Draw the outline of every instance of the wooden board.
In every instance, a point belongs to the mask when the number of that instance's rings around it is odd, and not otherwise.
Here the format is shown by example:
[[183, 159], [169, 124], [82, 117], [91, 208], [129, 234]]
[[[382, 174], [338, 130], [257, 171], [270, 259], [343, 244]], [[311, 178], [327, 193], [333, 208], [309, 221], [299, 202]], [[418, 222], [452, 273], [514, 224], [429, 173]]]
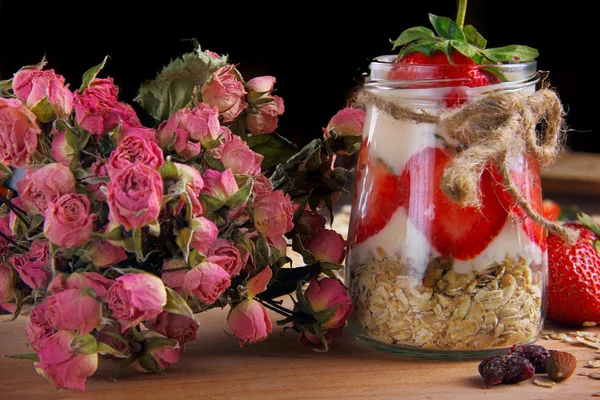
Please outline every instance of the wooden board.
[[542, 183], [542, 187], [545, 193], [551, 194], [555, 193], [573, 195], [582, 195], [595, 196], [600, 195], [600, 154], [576, 152], [577, 153], [566, 153], [551, 167], [541, 173]]
[[[600, 381], [583, 376], [575, 376], [551, 389], [536, 386], [530, 381], [515, 385], [501, 385], [486, 389], [477, 371], [478, 361], [439, 361], [402, 357], [377, 351], [358, 343], [346, 332], [328, 353], [318, 353], [298, 344], [295, 333], [289, 331], [282, 337], [280, 328], [276, 328], [269, 340], [240, 349], [236, 339], [224, 334], [226, 310], [214, 310], [198, 316], [202, 325], [196, 342], [189, 344], [179, 363], [170, 370], [166, 376], [144, 374], [130, 369], [121, 374], [117, 382], [110, 382], [107, 378], [116, 363], [101, 359], [101, 367], [89, 381], [85, 395], [72, 391], [56, 391], [50, 382], [36, 374], [31, 362], [0, 358], [0, 399], [122, 399], [201, 399], [218, 400], [225, 399], [264, 400], [303, 399], [466, 399], [585, 399], [600, 391]], [[24, 319], [5, 323], [6, 317], [0, 317], [0, 354], [28, 352], [25, 344]], [[584, 364], [598, 355], [593, 349], [541, 339], [540, 344], [553, 348], [571, 351], [578, 359], [578, 372], [600, 371], [583, 368]], [[586, 328], [598, 332], [598, 328]]]

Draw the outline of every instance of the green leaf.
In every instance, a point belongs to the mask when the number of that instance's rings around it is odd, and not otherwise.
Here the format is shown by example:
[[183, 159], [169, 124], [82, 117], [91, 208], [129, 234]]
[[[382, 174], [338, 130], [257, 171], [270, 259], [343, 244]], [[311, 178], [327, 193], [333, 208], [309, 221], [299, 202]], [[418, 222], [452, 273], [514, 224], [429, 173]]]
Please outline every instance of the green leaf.
[[438, 44], [440, 40], [436, 38], [435, 40], [422, 40], [411, 43], [405, 47], [401, 50], [398, 56], [399, 60], [408, 54], [418, 52], [422, 53], [430, 57], [436, 49]]
[[452, 40], [457, 40], [461, 41], [466, 42], [465, 35], [454, 21], [448, 18], [444, 17], [439, 17], [433, 14], [429, 14], [429, 18], [431, 23], [438, 34], [440, 36], [445, 39]]
[[123, 238], [123, 230], [122, 226], [118, 226], [112, 230], [107, 234], [104, 234], [96, 232], [93, 233], [93, 236], [115, 241], [122, 240]]
[[11, 90], [12, 88], [12, 84], [13, 78], [5, 80], [0, 80], [0, 89]]
[[54, 121], [53, 124], [54, 129], [55, 129], [60, 132], [65, 131], [69, 126], [65, 121], [61, 119], [58, 119]]
[[175, 167], [175, 163], [169, 161], [167, 162], [166, 162], [158, 168], [158, 171], [163, 179], [167, 180], [170, 179], [174, 179], [178, 177], [179, 173], [176, 166]]
[[6, 177], [12, 175], [13, 175], [13, 173], [11, 169], [7, 166], [0, 162], [0, 173], [1, 173]]
[[314, 312], [312, 315], [316, 318], [319, 323], [324, 324], [334, 315], [337, 310], [339, 306], [335, 306], [335, 307], [328, 308], [318, 312]]
[[484, 57], [494, 62], [523, 62], [535, 59], [539, 54], [537, 50], [528, 46], [518, 45], [510, 45], [502, 47], [486, 49], [481, 51]]
[[165, 286], [167, 293], [167, 304], [163, 308], [163, 310], [173, 314], [181, 315], [192, 319], [196, 322], [193, 312], [185, 300], [175, 291], [169, 287]]
[[268, 244], [266, 237], [260, 232], [255, 243], [256, 248], [256, 252], [255, 256], [256, 260], [256, 266], [259, 268], [275, 264], [279, 257], [279, 252]]
[[180, 58], [174, 60], [164, 67], [154, 80], [148, 81], [141, 86], [136, 100], [147, 113], [157, 121], [166, 120], [176, 111], [184, 107], [190, 102], [194, 87], [202, 85], [210, 80], [214, 72], [226, 65], [227, 61], [225, 57], [217, 59], [208, 56], [201, 52], [186, 53]]
[[597, 252], [600, 253], [600, 240], [595, 240], [593, 244]]
[[176, 240], [175, 238], [176, 243], [183, 252], [184, 259], [187, 263], [190, 251], [190, 245], [192, 238], [193, 233], [192, 229], [188, 227], [185, 227], [180, 229], [176, 230]]
[[314, 139], [299, 151], [283, 163], [278, 165], [270, 180], [274, 189], [278, 189], [282, 186], [290, 181], [291, 175], [297, 171], [297, 166], [301, 163], [317, 148], [321, 147], [324, 142], [320, 139]]
[[253, 184], [253, 180], [250, 178], [248, 178], [246, 183], [234, 194], [227, 199], [225, 205], [231, 208], [234, 208], [243, 204], [247, 202], [249, 197], [252, 192]]
[[340, 270], [344, 267], [342, 264], [338, 264], [329, 262], [320, 262], [320, 265], [323, 270], [329, 270], [327, 271], [336, 270]]
[[106, 56], [105, 56], [104, 60], [99, 64], [91, 68], [83, 74], [82, 83], [81, 87], [79, 89], [79, 93], [81, 93], [87, 88], [88, 88], [92, 80], [96, 78], [97, 75], [104, 67], [108, 58], [110, 57]]
[[204, 192], [200, 192], [200, 200], [202, 204], [204, 210], [208, 213], [214, 212], [222, 207], [223, 207], [224, 203], [220, 200]]
[[477, 49], [472, 45], [464, 42], [453, 40], [451, 42], [450, 40], [450, 45], [462, 54], [470, 58], [471, 58], [477, 55]]
[[352, 155], [353, 154], [360, 150], [362, 140], [362, 136], [345, 136], [342, 138], [343, 142], [343, 148], [344, 152], [348, 155]]
[[70, 344], [71, 349], [77, 353], [82, 354], [95, 354], [98, 352], [98, 348], [96, 339], [93, 335], [89, 334], [84, 334], [86, 335], [74, 337]]
[[303, 246], [299, 235], [294, 235], [292, 242], [292, 249], [298, 253], [302, 255], [304, 262], [308, 264], [318, 264], [319, 260], [315, 257], [313, 253], [308, 250]]
[[265, 170], [278, 165], [286, 161], [296, 153], [297, 149], [295, 145], [287, 139], [276, 133], [271, 134], [253, 135], [246, 138], [249, 147], [254, 151], [260, 154], [264, 157], [261, 167]]
[[592, 231], [596, 236], [600, 238], [600, 227], [595, 223], [594, 222], [588, 214], [582, 212], [578, 212], [577, 214], [577, 218], [580, 223], [585, 227]]
[[65, 131], [65, 135], [66, 141], [69, 146], [74, 149], [78, 149], [79, 143], [79, 137], [75, 131], [68, 127], [67, 127]]
[[103, 355], [110, 355], [119, 358], [125, 358], [129, 357], [129, 355], [122, 353], [108, 345], [108, 344], [102, 342], [98, 342], [97, 347], [97, 352]]
[[418, 26], [404, 30], [395, 42], [393, 42], [393, 46], [392, 50], [396, 49], [396, 48], [417, 40], [425, 38], [434, 38], [435, 36], [432, 30], [428, 28], [422, 26]]
[[40, 361], [39, 356], [37, 353], [24, 353], [24, 354], [4, 355], [2, 355], [6, 358], [13, 359], [19, 359], [32, 361], [36, 363]]
[[133, 240], [134, 248], [137, 260], [141, 262], [143, 262], [145, 259], [143, 252], [142, 241], [142, 230], [139, 228], [133, 230]]
[[303, 312], [310, 315], [313, 315], [313, 311], [312, 307], [304, 295], [303, 291], [302, 293], [302, 288], [305, 282], [303, 281], [299, 281], [296, 288], [296, 296], [298, 308]]
[[145, 350], [154, 350], [163, 348], [168, 346], [172, 346], [174, 347], [178, 346], [177, 340], [168, 338], [163, 336], [152, 336], [144, 339], [144, 346]]
[[222, 172], [226, 169], [225, 168], [221, 161], [207, 154], [204, 155], [204, 160], [211, 168], [219, 171]]
[[471, 25], [466, 25], [463, 29], [464, 34], [468, 43], [481, 49], [485, 49], [487, 44], [487, 40]]
[[273, 299], [292, 293], [297, 287], [299, 282], [304, 282], [309, 281], [320, 273], [319, 265], [310, 265], [292, 268], [280, 268], [276, 273], [266, 290], [261, 293], [259, 297], [266, 299]]

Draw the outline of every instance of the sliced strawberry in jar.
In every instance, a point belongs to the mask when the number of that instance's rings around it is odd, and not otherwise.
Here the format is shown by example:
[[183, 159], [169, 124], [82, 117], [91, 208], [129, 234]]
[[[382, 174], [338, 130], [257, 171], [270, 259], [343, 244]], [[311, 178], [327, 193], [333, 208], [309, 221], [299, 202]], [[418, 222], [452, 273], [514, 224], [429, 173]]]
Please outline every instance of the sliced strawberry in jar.
[[409, 219], [425, 236], [430, 238], [431, 244], [443, 256], [463, 260], [470, 259], [482, 253], [501, 230], [506, 222], [508, 214], [506, 209], [496, 196], [496, 184], [503, 181], [493, 166], [487, 166], [482, 175], [480, 183], [481, 207], [465, 207], [455, 202], [446, 195], [440, 187], [442, 175], [454, 157], [454, 153], [451, 149], [428, 148], [410, 158], [401, 177], [404, 186], [409, 194], [406, 203]]

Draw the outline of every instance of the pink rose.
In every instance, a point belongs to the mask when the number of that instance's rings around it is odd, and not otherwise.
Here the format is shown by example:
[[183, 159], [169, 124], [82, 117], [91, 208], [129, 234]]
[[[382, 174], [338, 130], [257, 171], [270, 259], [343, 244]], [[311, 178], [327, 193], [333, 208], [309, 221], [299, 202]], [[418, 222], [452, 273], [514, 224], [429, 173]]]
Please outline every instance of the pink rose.
[[272, 99], [272, 101], [263, 105], [258, 108], [257, 113], [248, 113], [246, 121], [246, 126], [251, 133], [256, 134], [268, 134], [272, 133], [277, 129], [278, 123], [278, 117], [284, 113], [285, 109], [283, 99], [280, 97], [275, 95], [273, 96], [266, 96]]
[[164, 159], [163, 152], [157, 144], [149, 142], [137, 137], [128, 137], [120, 142], [116, 149], [111, 153], [107, 167], [109, 177], [112, 178], [124, 169], [125, 167], [135, 163], [141, 163], [153, 169], [157, 169], [164, 164]]
[[[179, 361], [180, 355], [179, 344], [173, 339], [174, 344], [164, 343], [165, 336], [153, 331], [148, 330], [141, 333], [144, 338], [144, 352], [140, 358], [136, 361], [135, 368], [143, 372], [162, 372], [174, 364]], [[157, 341], [153, 343], [153, 339]], [[152, 361], [148, 361], [149, 357]]]
[[98, 357], [97, 353], [89, 354], [80, 354], [71, 349], [71, 344], [76, 337], [74, 333], [62, 330], [55, 333], [43, 341], [40, 347], [39, 355], [40, 360], [35, 366], [38, 371], [51, 380], [56, 387], [66, 389], [74, 389], [84, 392], [86, 379], [96, 372], [98, 364]]
[[318, 260], [322, 262], [328, 262], [338, 264], [342, 263], [346, 252], [346, 242], [343, 237], [334, 230], [324, 229], [312, 237], [307, 246], [307, 250], [313, 253]]
[[95, 79], [91, 82], [90, 87], [86, 88], [82, 94], [77, 93], [74, 102], [74, 106], [77, 125], [95, 135], [100, 135], [110, 131], [120, 124], [140, 125], [140, 122], [132, 107], [123, 103], [117, 101], [118, 88], [113, 83], [112, 78], [106, 79]]
[[169, 142], [173, 142], [172, 148], [180, 155], [187, 158], [191, 158], [197, 156], [200, 152], [202, 146], [209, 147], [213, 147], [215, 141], [219, 136], [220, 127], [217, 108], [201, 103], [193, 109], [186, 107], [179, 110], [172, 115], [168, 121], [164, 121], [158, 128], [158, 139], [162, 147], [166, 146]]
[[68, 167], [74, 157], [75, 151], [66, 141], [66, 134], [64, 131], [56, 134], [53, 139], [51, 147], [52, 157], [59, 163]]
[[[92, 198], [98, 201], [105, 202], [107, 198], [106, 194], [108, 183], [99, 182], [97, 183], [90, 183], [86, 186]], [[95, 178], [108, 176], [107, 166], [103, 161], [98, 160], [90, 166], [88, 172], [92, 175], [90, 176]]]
[[253, 299], [245, 299], [230, 310], [227, 320], [229, 327], [239, 340], [241, 347], [246, 343], [254, 343], [266, 339], [272, 331], [272, 323], [264, 306]]
[[163, 261], [162, 273], [161, 278], [164, 284], [174, 290], [181, 295], [183, 294], [183, 290], [184, 278], [188, 271], [188, 267], [186, 262], [183, 259], [176, 258], [172, 259]]
[[260, 198], [273, 191], [272, 185], [269, 180], [265, 175], [260, 174], [253, 177], [253, 186], [252, 190], [254, 195], [254, 199], [257, 200]]
[[348, 107], [339, 111], [332, 117], [324, 131], [324, 135], [325, 141], [331, 137], [344, 136], [361, 136], [363, 132], [363, 128], [365, 120], [365, 111], [357, 108]]
[[223, 202], [226, 202], [228, 198], [237, 192], [239, 188], [231, 170], [227, 169], [222, 172], [215, 170], [209, 169], [204, 172], [203, 178], [205, 185], [203, 191]]
[[192, 239], [189, 246], [203, 254], [206, 254], [209, 248], [217, 239], [218, 233], [218, 229], [214, 223], [206, 218], [202, 217], [197, 217], [191, 220], [190, 226], [193, 231]]
[[122, 326], [123, 331], [140, 323], [145, 320], [154, 318], [162, 312], [167, 300], [167, 294], [163, 282], [157, 277], [153, 275], [145, 273], [131, 273], [116, 278], [114, 283], [109, 290], [107, 296], [108, 307], [112, 310], [112, 315]]
[[94, 297], [80, 289], [68, 289], [59, 293], [46, 298], [48, 306], [47, 310], [49, 323], [55, 328], [59, 330], [77, 330], [81, 335], [89, 333], [99, 325], [102, 314], [102, 306]]
[[35, 240], [27, 253], [11, 256], [8, 260], [18, 273], [23, 282], [33, 289], [45, 289], [53, 276], [49, 268], [50, 261], [49, 246], [50, 242]]
[[44, 215], [49, 203], [55, 202], [60, 197], [67, 194], [74, 194], [76, 191], [76, 181], [74, 175], [67, 166], [57, 163], [51, 163], [37, 170], [28, 170], [24, 178], [17, 183], [18, 191], [23, 207], [28, 213]]
[[98, 273], [92, 272], [84, 272], [82, 273], [73, 273], [67, 276], [66, 274], [62, 273], [55, 276], [49, 286], [48, 291], [54, 294], [57, 294], [66, 290], [75, 289], [84, 289], [88, 288], [93, 290], [96, 298], [101, 298], [105, 297], [109, 289], [115, 281], [109, 279]]
[[44, 235], [51, 241], [58, 246], [66, 248], [72, 248], [80, 246], [88, 241], [91, 237], [94, 223], [97, 218], [96, 214], [90, 214], [90, 203], [87, 196], [80, 194], [67, 194], [62, 196], [55, 202], [49, 204], [45, 214], [44, 231]]
[[285, 237], [281, 236], [276, 236], [271, 238], [267, 238], [268, 243], [279, 251], [281, 257], [285, 256], [287, 252], [287, 248], [288, 246]]
[[265, 93], [272, 91], [275, 83], [276, 83], [276, 78], [272, 76], [260, 76], [249, 80], [246, 85], [249, 90], [258, 94]]
[[[298, 222], [299, 225], [305, 225], [309, 227], [311, 236], [316, 236], [325, 229], [326, 221], [325, 217], [318, 213], [314, 212], [310, 210], [304, 210], [304, 211]], [[304, 247], [308, 243], [303, 243]]]
[[46, 123], [50, 122], [57, 118], [62, 119], [66, 119], [71, 113], [73, 105], [73, 94], [65, 83], [64, 77], [55, 73], [53, 69], [44, 71], [36, 68], [26, 68], [21, 70], [16, 73], [13, 79], [13, 90], [16, 96], [25, 103], [28, 108], [32, 110], [37, 117], [39, 121]]
[[280, 190], [275, 190], [254, 201], [254, 222], [257, 230], [268, 237], [275, 237], [280, 236], [292, 230], [294, 226], [293, 221], [293, 209], [289, 195], [285, 194]]
[[185, 343], [196, 340], [199, 323], [196, 320], [188, 317], [167, 312], [163, 312], [155, 319], [146, 321], [144, 325], [151, 330], [159, 333], [171, 339], [177, 340], [180, 346], [182, 353], [185, 349]]
[[223, 163], [224, 167], [231, 170], [233, 174], [251, 175], [252, 176], [260, 174], [261, 170], [261, 164], [264, 158], [263, 156], [251, 150], [244, 140], [235, 135], [232, 140], [224, 144], [222, 151], [221, 162]]
[[248, 105], [244, 100], [246, 93], [244, 86], [236, 77], [236, 69], [231, 65], [226, 65], [214, 73], [211, 81], [203, 85], [201, 89], [202, 98], [203, 102], [207, 103], [212, 106], [216, 106], [223, 119], [224, 122], [229, 122], [234, 120]]
[[17, 99], [7, 99], [0, 97], [0, 162], [15, 168], [26, 168], [31, 162], [37, 146], [37, 135], [41, 134], [41, 130], [36, 123], [35, 115], [30, 111]]
[[15, 278], [11, 269], [6, 263], [0, 261], [0, 305], [14, 301]]
[[124, 249], [113, 245], [107, 240], [97, 239], [92, 239], [89, 246], [85, 252], [89, 260], [98, 268], [106, 268], [117, 264], [127, 259], [127, 255]]
[[30, 312], [26, 322], [26, 330], [28, 337], [30, 346], [37, 352], [39, 353], [41, 349], [40, 346], [44, 340], [52, 335], [54, 331], [54, 327], [49, 323], [47, 310], [48, 304], [46, 301], [39, 304], [33, 308]]
[[210, 261], [219, 265], [232, 277], [238, 276], [241, 270], [248, 260], [249, 254], [245, 252], [245, 257], [242, 257], [239, 250], [235, 246], [234, 242], [226, 239], [216, 239], [212, 244], [208, 250], [208, 256]]
[[215, 159], [220, 160], [222, 155], [222, 151], [225, 144], [233, 139], [234, 135], [229, 128], [225, 127], [226, 126], [221, 126], [219, 132], [220, 144], [216, 147], [206, 150], [206, 154], [211, 157]]
[[184, 277], [183, 288], [184, 292], [189, 294], [197, 298], [205, 304], [213, 304], [218, 298], [230, 285], [230, 275], [220, 266], [211, 262], [205, 261], [196, 266], [186, 273]]
[[129, 137], [136, 137], [145, 140], [145, 141], [158, 144], [157, 134], [155, 129], [149, 128], [142, 126], [133, 125], [129, 123], [124, 123], [121, 128], [119, 135], [119, 139], [122, 143], [122, 141]]
[[163, 197], [163, 183], [162, 178], [157, 171], [137, 162], [126, 167], [119, 173], [114, 176], [108, 186], [108, 191], [107, 200], [109, 207], [109, 217], [110, 221], [117, 222], [123, 226], [127, 230], [131, 230], [141, 228], [157, 220], [159, 215]]
[[214, 52], [207, 49], [207, 50], [204, 51], [204, 54], [208, 55], [209, 57], [217, 59], [221, 58], [221, 56], [217, 53]]
[[320, 280], [314, 277], [311, 281], [304, 294], [307, 300], [315, 313], [328, 309], [337, 307], [336, 312], [323, 325], [324, 330], [336, 328], [344, 325], [354, 308], [351, 298], [349, 297], [346, 289], [338, 280], [331, 278], [323, 278]]
[[[172, 163], [175, 165], [177, 172], [177, 183], [183, 185], [186, 189], [191, 204], [192, 210], [191, 214], [195, 217], [202, 213], [202, 206], [199, 199], [200, 193], [204, 186], [204, 182], [200, 173], [197, 169], [192, 166], [178, 163]], [[178, 215], [186, 204], [186, 200], [182, 196], [176, 210]]]

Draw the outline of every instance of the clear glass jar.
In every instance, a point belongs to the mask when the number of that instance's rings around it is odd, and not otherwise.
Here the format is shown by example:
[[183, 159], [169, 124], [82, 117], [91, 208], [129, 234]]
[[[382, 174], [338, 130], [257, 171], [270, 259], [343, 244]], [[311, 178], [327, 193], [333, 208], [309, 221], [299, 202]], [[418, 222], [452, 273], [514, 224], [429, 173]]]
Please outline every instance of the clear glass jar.
[[[544, 320], [547, 267], [545, 231], [531, 221], [504, 188], [501, 177], [492, 162], [485, 166], [479, 186], [482, 203], [481, 208], [462, 206], [450, 200], [440, 188], [441, 175], [462, 145], [445, 141], [438, 125], [394, 118], [374, 105], [369, 105], [357, 169], [357, 177], [350, 224], [346, 279], [356, 305], [349, 327], [358, 339], [378, 348], [400, 353], [441, 358], [478, 358], [514, 345], [534, 342], [540, 334]], [[525, 94], [534, 93], [539, 79], [535, 62], [475, 67], [491, 79], [489, 85], [474, 87], [463, 86], [461, 79], [440, 79], [440, 66], [403, 65], [394, 63], [394, 56], [382, 56], [370, 64], [371, 72], [364, 89], [386, 101], [435, 115], [481, 96], [502, 91], [520, 91]], [[537, 161], [523, 154], [509, 154], [509, 168], [514, 182], [536, 211], [541, 212], [541, 187]], [[457, 66], [444, 66], [443, 76], [454, 76], [450, 70]]]

